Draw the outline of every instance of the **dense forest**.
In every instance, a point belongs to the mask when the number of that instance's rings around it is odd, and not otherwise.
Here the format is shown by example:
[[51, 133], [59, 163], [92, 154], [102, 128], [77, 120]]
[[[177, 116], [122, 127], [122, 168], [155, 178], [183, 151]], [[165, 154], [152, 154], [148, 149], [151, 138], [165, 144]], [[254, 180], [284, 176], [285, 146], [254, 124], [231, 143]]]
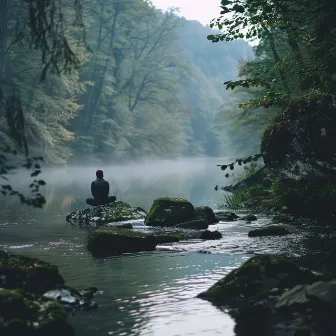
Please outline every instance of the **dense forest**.
[[254, 95], [253, 99], [239, 100], [238, 114], [234, 116], [236, 125], [244, 125], [243, 130], [251, 134], [256, 130], [262, 130], [261, 148], [253, 155], [222, 166], [223, 170], [263, 158], [265, 168], [250, 190], [245, 191], [243, 198], [260, 197], [269, 205], [285, 206], [291, 212], [313, 216], [335, 215], [334, 202], [336, 195], [335, 174], [336, 160], [336, 140], [334, 131], [336, 98], [335, 93], [335, 55], [336, 24], [334, 19], [336, 7], [334, 2], [329, 0], [317, 1], [308, 1], [304, 0], [288, 1], [276, 0], [272, 1], [254, 0], [243, 1], [233, 0], [221, 0], [221, 16], [212, 22], [211, 26], [221, 29], [220, 34], [209, 34], [208, 39], [215, 43], [231, 42], [238, 39], [259, 40], [255, 49], [256, 59], [241, 64], [240, 69], [241, 78], [237, 81], [231, 80], [225, 82], [226, 88], [245, 94]]
[[[35, 15], [34, 19], [39, 24], [38, 13], [32, 14], [32, 8], [40, 2], [20, 2], [5, 0], [6, 10], [2, 10], [0, 41], [0, 89], [4, 99], [1, 105], [1, 137], [4, 142], [13, 145], [13, 130], [7, 122], [5, 109], [11, 97], [19, 97], [24, 120], [24, 129], [15, 131], [22, 133], [32, 155], [42, 155], [46, 162], [60, 164], [75, 162], [122, 162], [151, 157], [175, 158], [183, 155], [188, 156], [202, 155], [217, 156], [223, 154], [223, 141], [214, 128], [214, 117], [226, 100], [223, 78], [236, 79], [238, 74], [237, 64], [239, 60], [253, 58], [252, 48], [245, 41], [238, 41], [231, 45], [211, 45], [205, 37], [212, 31], [196, 21], [188, 21], [175, 15], [174, 11], [163, 13], [146, 1], [84, 1], [81, 5], [81, 24], [73, 25], [77, 12], [73, 6], [65, 3], [62, 12], [64, 22], [58, 22], [55, 33], [66, 39], [64, 50], [54, 50], [53, 55], [57, 60], [60, 56], [71, 57], [75, 67], [71, 72], [63, 71], [47, 59], [48, 51], [39, 49], [38, 42], [25, 35], [30, 15]], [[60, 11], [59, 4], [54, 3], [55, 10]], [[52, 8], [46, 5], [46, 16]]]

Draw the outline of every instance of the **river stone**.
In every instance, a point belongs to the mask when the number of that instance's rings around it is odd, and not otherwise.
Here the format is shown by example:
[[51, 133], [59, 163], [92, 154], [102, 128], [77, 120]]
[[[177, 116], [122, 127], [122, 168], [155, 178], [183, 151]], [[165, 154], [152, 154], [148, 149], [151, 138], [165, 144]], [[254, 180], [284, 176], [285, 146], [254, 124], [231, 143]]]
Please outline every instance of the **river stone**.
[[284, 214], [279, 214], [275, 215], [272, 219], [272, 221], [274, 224], [285, 223], [283, 224], [288, 224], [292, 222], [292, 221], [291, 217], [288, 216]]
[[248, 236], [251, 237], [273, 236], [280, 236], [290, 234], [290, 232], [285, 228], [281, 226], [271, 225], [269, 226], [249, 231]]
[[208, 206], [198, 206], [196, 207], [195, 208], [195, 214], [196, 218], [200, 218], [205, 219], [208, 223], [209, 225], [218, 223], [219, 221], [218, 219], [211, 208]]
[[219, 221], [236, 221], [239, 217], [239, 216], [232, 212], [222, 211], [216, 213], [216, 216]]
[[208, 300], [218, 305], [224, 305], [233, 307], [238, 306], [242, 307], [252, 305], [258, 302], [269, 299], [274, 295], [279, 296], [286, 289], [291, 288], [299, 284], [310, 284], [314, 282], [328, 279], [323, 275], [318, 273], [298, 266], [284, 258], [272, 255], [265, 255], [261, 256], [255, 256], [251, 258], [238, 268], [232, 271], [226, 276], [211, 287], [206, 291], [199, 294], [197, 297]]
[[108, 227], [102, 227], [97, 229], [90, 238], [87, 245], [88, 249], [94, 256], [101, 257], [111, 256], [116, 254], [136, 252], [145, 251], [151, 251], [155, 250], [157, 243], [155, 236], [148, 234], [144, 233], [120, 228]]
[[164, 244], [169, 243], [178, 242], [183, 239], [184, 239], [184, 235], [182, 234], [159, 234], [161, 235], [156, 235], [157, 244]]
[[178, 224], [173, 227], [184, 229], [189, 229], [198, 230], [207, 229], [208, 227], [208, 223], [206, 220], [202, 219], [198, 219], [196, 220], [190, 221]]
[[209, 240], [213, 240], [220, 239], [222, 238], [222, 234], [218, 231], [212, 231], [206, 230], [202, 232], [200, 236], [200, 239]]
[[41, 260], [18, 255], [0, 251], [0, 287], [11, 289], [21, 289], [28, 292], [37, 293], [41, 294], [57, 285], [64, 285], [64, 280], [58, 271], [57, 267]]
[[252, 214], [249, 214], [240, 218], [243, 220], [250, 221], [256, 221], [257, 219], [257, 217], [256, 216]]
[[106, 205], [99, 206], [88, 208], [83, 210], [79, 210], [69, 214], [66, 218], [67, 221], [93, 221], [104, 224], [104, 223], [117, 222], [123, 221], [144, 219], [147, 213], [142, 209], [138, 207], [134, 207], [126, 203], [121, 201], [116, 201], [118, 202], [113, 202]]
[[74, 329], [65, 322], [68, 315], [64, 308], [56, 301], [44, 298], [37, 294], [25, 293], [18, 289], [13, 290], [0, 288], [0, 315], [1, 319], [0, 328], [0, 335], [6, 336], [23, 335], [36, 336], [71, 336], [75, 335]]
[[195, 212], [194, 208], [192, 204], [186, 200], [182, 198], [170, 197], [165, 197], [161, 198], [155, 199], [153, 204], [148, 213], [145, 219], [145, 224], [149, 226], [154, 226], [169, 227], [174, 225], [191, 221], [195, 219]]

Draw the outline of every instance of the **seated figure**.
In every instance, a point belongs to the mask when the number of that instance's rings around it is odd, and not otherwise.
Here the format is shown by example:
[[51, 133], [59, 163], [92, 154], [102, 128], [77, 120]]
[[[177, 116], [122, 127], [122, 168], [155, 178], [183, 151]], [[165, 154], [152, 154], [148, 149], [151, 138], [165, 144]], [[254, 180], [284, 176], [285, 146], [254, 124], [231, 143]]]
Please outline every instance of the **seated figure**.
[[92, 206], [94, 206], [105, 205], [115, 201], [117, 197], [113, 196], [108, 196], [109, 194], [109, 183], [105, 180], [103, 179], [104, 175], [102, 170], [97, 170], [96, 173], [96, 180], [91, 183], [91, 192], [94, 198], [90, 198], [86, 199], [86, 203]]

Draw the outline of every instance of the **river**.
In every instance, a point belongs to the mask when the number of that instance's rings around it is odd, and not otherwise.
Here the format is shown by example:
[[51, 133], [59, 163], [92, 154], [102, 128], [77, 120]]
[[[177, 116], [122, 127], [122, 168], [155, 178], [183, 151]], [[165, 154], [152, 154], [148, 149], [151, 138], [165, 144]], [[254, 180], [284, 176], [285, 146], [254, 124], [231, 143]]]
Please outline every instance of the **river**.
[[[221, 222], [213, 226], [223, 233], [223, 239], [216, 241], [195, 241], [182, 242], [171, 245], [169, 250], [159, 247], [156, 252], [131, 254], [103, 259], [95, 259], [85, 249], [90, 230], [66, 223], [65, 216], [76, 204], [77, 208], [89, 194], [89, 186], [96, 168], [84, 167], [77, 167], [65, 169], [47, 169], [42, 176], [48, 183], [44, 191], [49, 201], [43, 210], [34, 210], [7, 202], [1, 211], [0, 228], [0, 249], [35, 257], [56, 264], [68, 285], [79, 288], [94, 286], [100, 289], [95, 299], [99, 306], [97, 310], [77, 313], [69, 319], [79, 336], [127, 335], [156, 336], [219, 335], [230, 336], [234, 335], [234, 322], [229, 315], [205, 301], [195, 298], [196, 295], [206, 289], [230, 271], [240, 265], [254, 253], [279, 253], [294, 256], [304, 255], [306, 250], [300, 242], [307, 238], [301, 230], [286, 237], [247, 238], [247, 231], [270, 220], [259, 214], [258, 221], [248, 225], [241, 221], [227, 223]], [[116, 166], [104, 169], [106, 178], [111, 184], [111, 194], [116, 194], [119, 199], [148, 209], [154, 198], [162, 196], [178, 196], [187, 198], [195, 205], [208, 205], [216, 209], [221, 201], [221, 193], [213, 189], [216, 184], [225, 184], [223, 173], [216, 165], [223, 162], [219, 160], [189, 160], [176, 162], [153, 162], [124, 167]]]

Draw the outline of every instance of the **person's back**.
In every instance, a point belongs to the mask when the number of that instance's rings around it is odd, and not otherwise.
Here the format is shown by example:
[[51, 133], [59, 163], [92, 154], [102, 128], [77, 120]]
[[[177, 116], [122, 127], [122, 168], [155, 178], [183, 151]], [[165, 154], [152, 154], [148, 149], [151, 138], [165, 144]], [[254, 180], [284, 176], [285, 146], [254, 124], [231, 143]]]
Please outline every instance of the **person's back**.
[[92, 196], [95, 198], [88, 198], [86, 201], [87, 204], [94, 206], [107, 204], [115, 201], [117, 197], [113, 196], [108, 197], [109, 193], [109, 183], [105, 180], [104, 179], [103, 171], [101, 170], [97, 170], [96, 175], [96, 180], [91, 182], [91, 190]]

